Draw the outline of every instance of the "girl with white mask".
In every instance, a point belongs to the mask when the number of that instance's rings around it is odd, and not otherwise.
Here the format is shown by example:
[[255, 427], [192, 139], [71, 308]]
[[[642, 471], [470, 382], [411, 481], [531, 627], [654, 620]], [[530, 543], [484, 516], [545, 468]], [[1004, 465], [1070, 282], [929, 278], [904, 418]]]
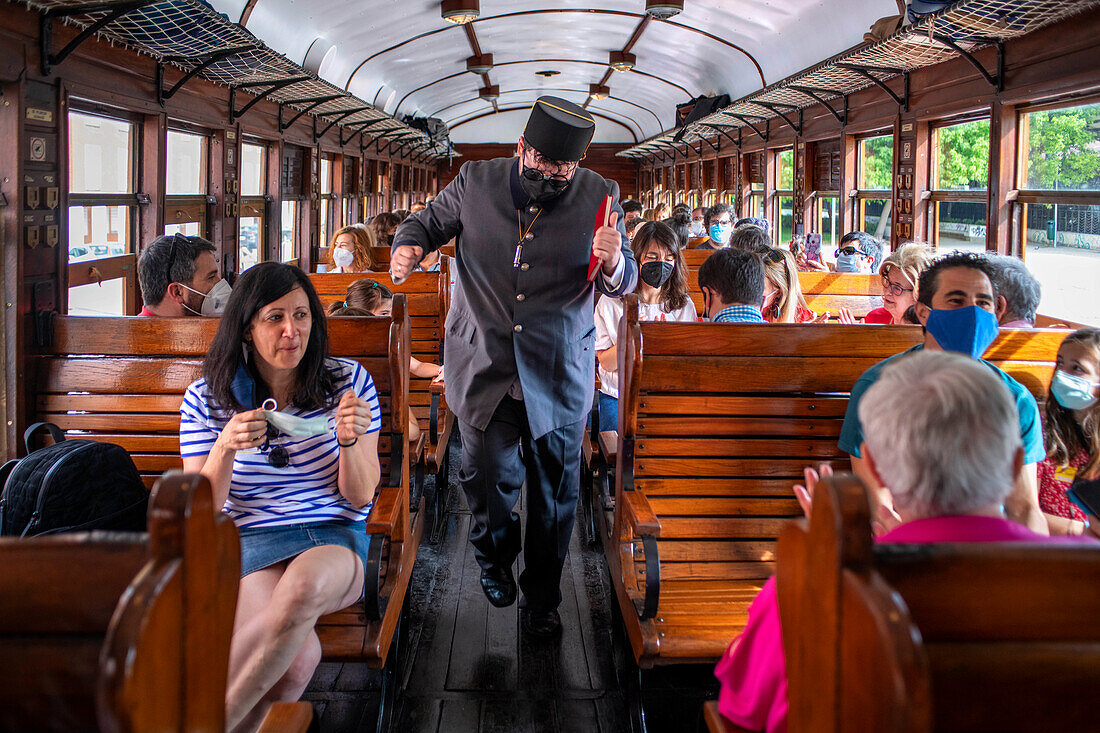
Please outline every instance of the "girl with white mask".
[[334, 235], [323, 264], [327, 266], [325, 272], [338, 273], [361, 273], [374, 271], [375, 267], [371, 248], [376, 245], [375, 235], [370, 227], [356, 224], [339, 229]]
[[1047, 519], [1051, 534], [1079, 534], [1089, 531], [1100, 536], [1100, 523], [1069, 500], [1066, 493], [1076, 481], [1096, 481], [1100, 476], [1100, 329], [1084, 328], [1066, 337], [1059, 350], [1044, 409], [1044, 441], [1048, 457], [1038, 465], [1040, 507]]

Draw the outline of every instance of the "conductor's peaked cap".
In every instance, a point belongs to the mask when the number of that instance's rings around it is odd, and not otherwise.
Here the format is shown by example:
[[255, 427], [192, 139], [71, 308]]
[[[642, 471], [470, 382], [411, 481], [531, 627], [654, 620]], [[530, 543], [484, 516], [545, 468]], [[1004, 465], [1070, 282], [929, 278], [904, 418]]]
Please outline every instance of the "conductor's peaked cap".
[[556, 161], [578, 161], [583, 158], [594, 133], [595, 123], [593, 117], [577, 104], [552, 96], [542, 96], [537, 99], [533, 105], [523, 136], [527, 143], [548, 159]]

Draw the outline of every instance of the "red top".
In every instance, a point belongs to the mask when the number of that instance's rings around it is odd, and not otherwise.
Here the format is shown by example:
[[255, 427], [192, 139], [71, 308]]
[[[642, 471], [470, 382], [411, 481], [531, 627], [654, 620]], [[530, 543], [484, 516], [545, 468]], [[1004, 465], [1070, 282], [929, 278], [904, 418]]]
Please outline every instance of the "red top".
[[[813, 311], [799, 305], [796, 310], [796, 314], [795, 323], [802, 323], [811, 321], [818, 315]], [[765, 320], [770, 323], [777, 321], [778, 315], [778, 306], [775, 306], [767, 313], [762, 314]]]
[[892, 315], [884, 307], [879, 307], [868, 312], [864, 319], [864, 324], [883, 325], [890, 325], [893, 321]]
[[144, 305], [141, 310], [138, 314], [138, 316], [157, 317], [157, 314], [151, 311]]
[[1055, 466], [1053, 460], [1048, 458], [1039, 463], [1037, 467], [1039, 490], [1039, 499], [1041, 511], [1051, 515], [1083, 522], [1088, 521], [1083, 511], [1067, 499], [1066, 493], [1072, 484], [1077, 472], [1081, 471], [1088, 462], [1089, 457], [1086, 451], [1082, 450], [1065, 467]]
[[[746, 628], [731, 644], [714, 671], [720, 683], [719, 708], [722, 715], [737, 725], [751, 730], [784, 733], [787, 729], [788, 704], [785, 660], [775, 580], [774, 576], [767, 581], [750, 607]], [[902, 524], [875, 541], [887, 543], [982, 542], [1036, 542], [1081, 544], [1095, 541], [1086, 537], [1048, 537], [1034, 533], [1022, 525], [1004, 519], [980, 516], [942, 516], [915, 520]]]

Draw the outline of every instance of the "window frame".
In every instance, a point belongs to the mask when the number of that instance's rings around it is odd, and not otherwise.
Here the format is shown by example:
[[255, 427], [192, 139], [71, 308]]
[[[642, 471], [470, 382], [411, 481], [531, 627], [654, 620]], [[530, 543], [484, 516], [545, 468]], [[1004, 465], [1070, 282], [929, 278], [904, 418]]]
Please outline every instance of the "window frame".
[[[854, 137], [856, 168], [854, 179], [857, 186], [849, 191], [850, 220], [854, 225], [853, 230], [866, 231], [865, 220], [865, 209], [867, 200], [885, 200], [884, 209], [892, 225], [893, 221], [894, 195], [892, 188], [884, 189], [861, 188], [859, 184], [863, 176], [863, 165], [862, 144], [868, 140], [888, 136], [891, 140], [891, 178], [897, 169], [898, 161], [893, 130], [870, 131]], [[891, 236], [891, 226], [883, 228], [883, 238], [888, 242]]]
[[[989, 114], [972, 114], [963, 116], [942, 119], [929, 122], [929, 131], [928, 180], [930, 188], [926, 193], [929, 203], [927, 211], [928, 223], [928, 242], [934, 251], [939, 251], [940, 205], [946, 203], [979, 203], [985, 205], [986, 209], [985, 225], [988, 233], [990, 212], [989, 201], [989, 173], [984, 188], [960, 190], [934, 188], [938, 181], [939, 151], [939, 134], [942, 129], [985, 120], [993, 124]], [[992, 243], [987, 238], [985, 248], [988, 252]], [[988, 147], [992, 151], [992, 126]]]
[[[136, 313], [139, 300], [137, 284], [137, 256], [141, 193], [142, 116], [126, 110], [112, 108], [93, 102], [71, 97], [64, 119], [66, 162], [65, 218], [67, 222], [73, 208], [81, 208], [89, 218], [94, 208], [106, 207], [108, 220], [114, 207], [123, 208], [127, 215], [125, 251], [121, 254], [106, 254], [75, 262], [69, 262], [71, 227], [65, 226], [65, 261], [64, 276], [65, 310], [69, 313], [71, 288], [123, 279], [123, 315]], [[129, 144], [130, 150], [129, 192], [117, 193], [75, 192], [71, 190], [71, 177], [67, 172], [73, 168], [72, 115], [102, 118], [116, 122], [123, 122], [130, 126]]]

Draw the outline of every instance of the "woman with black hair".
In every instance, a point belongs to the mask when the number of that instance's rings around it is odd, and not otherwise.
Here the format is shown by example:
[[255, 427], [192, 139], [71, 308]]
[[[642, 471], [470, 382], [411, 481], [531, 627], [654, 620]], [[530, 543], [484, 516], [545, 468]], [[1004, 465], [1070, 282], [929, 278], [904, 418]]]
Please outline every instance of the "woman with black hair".
[[272, 702], [298, 699], [311, 677], [322, 653], [314, 627], [319, 616], [347, 607], [362, 595], [367, 538], [365, 525], [380, 477], [377, 443], [381, 412], [372, 378], [357, 362], [329, 357], [324, 308], [307, 276], [294, 266], [268, 262], [249, 268], [237, 281], [204, 364], [203, 377], [188, 387], [181, 409], [180, 443], [184, 469], [204, 474], [212, 484], [215, 505], [232, 517], [240, 532], [242, 564], [227, 691], [227, 729], [251, 730]]
[[[646, 222], [639, 226], [631, 243], [631, 249], [640, 267], [639, 281], [635, 293], [638, 297], [639, 319], [647, 321], [696, 322], [698, 316], [687, 287], [687, 268], [678, 237], [672, 228], [662, 222]], [[598, 395], [600, 432], [618, 430], [618, 406], [617, 341], [618, 325], [623, 313], [622, 299], [602, 295], [597, 303], [594, 316], [596, 337], [595, 346], [600, 384]]]

